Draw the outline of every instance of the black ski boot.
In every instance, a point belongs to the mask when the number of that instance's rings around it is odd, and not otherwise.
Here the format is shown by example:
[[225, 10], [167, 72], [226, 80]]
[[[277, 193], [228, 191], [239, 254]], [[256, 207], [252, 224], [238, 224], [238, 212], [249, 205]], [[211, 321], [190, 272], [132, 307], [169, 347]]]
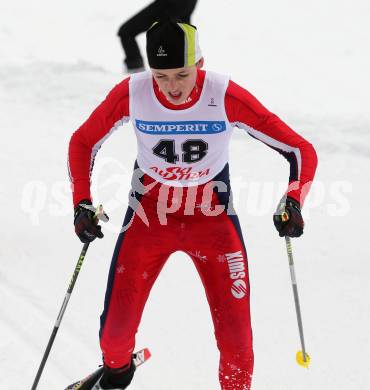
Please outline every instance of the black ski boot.
[[66, 388], [66, 390], [123, 390], [127, 388], [131, 382], [133, 378], [136, 368], [135, 364], [131, 363], [130, 367], [126, 366], [116, 369], [112, 369], [108, 367], [104, 366], [95, 371], [95, 372], [86, 378], [73, 384]]
[[121, 368], [113, 369], [106, 366], [101, 367], [93, 373], [84, 379], [74, 383], [67, 387], [65, 390], [124, 390], [129, 386], [133, 378], [136, 368], [140, 366], [148, 360], [152, 356], [148, 348], [141, 349], [133, 354], [130, 366], [127, 365]]
[[136, 368], [133, 362], [131, 362], [130, 366], [125, 366], [121, 368], [116, 369], [112, 369], [104, 366], [103, 374], [99, 382], [101, 389], [109, 390], [113, 389], [118, 390], [122, 390], [127, 388], [130, 384], [133, 378]]

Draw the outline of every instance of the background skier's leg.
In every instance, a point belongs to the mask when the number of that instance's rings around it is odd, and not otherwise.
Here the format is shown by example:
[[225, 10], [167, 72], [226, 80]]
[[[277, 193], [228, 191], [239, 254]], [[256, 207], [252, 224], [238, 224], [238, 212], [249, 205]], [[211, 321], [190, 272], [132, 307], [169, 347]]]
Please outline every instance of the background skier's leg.
[[138, 45], [136, 40], [136, 36], [146, 31], [151, 25], [156, 20], [164, 13], [164, 9], [161, 1], [154, 1], [127, 21], [121, 26], [118, 32], [122, 46], [126, 55], [125, 63], [128, 69], [133, 69], [143, 67], [144, 65], [143, 59]]

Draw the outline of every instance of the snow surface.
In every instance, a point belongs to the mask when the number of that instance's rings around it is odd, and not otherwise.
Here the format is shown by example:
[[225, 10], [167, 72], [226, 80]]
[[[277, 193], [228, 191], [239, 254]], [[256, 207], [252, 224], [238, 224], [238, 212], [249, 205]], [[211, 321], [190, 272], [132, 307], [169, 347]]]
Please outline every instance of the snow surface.
[[[271, 216], [288, 176], [288, 166], [279, 155], [236, 129], [231, 146], [231, 163], [236, 201], [249, 255], [255, 354], [256, 358], [254, 384], [255, 390], [367, 390], [370, 385], [370, 289], [369, 228], [370, 84], [369, 80], [370, 58], [370, 1], [314, 0], [309, 2], [261, 0], [257, 2], [200, 0], [193, 19], [199, 27], [207, 68], [228, 73], [316, 146], [319, 157], [317, 180], [305, 205], [306, 231], [302, 238], [293, 241], [307, 347], [312, 359], [310, 370], [301, 369], [294, 361], [299, 341], [284, 242], [274, 231]], [[12, 390], [30, 389], [56, 318], [81, 247], [74, 234], [66, 162], [69, 137], [113, 86], [122, 79], [122, 55], [116, 33], [120, 23], [147, 3], [142, 0], [133, 2], [67, 1], [62, 2], [2, 0], [0, 4], [0, 73], [1, 173], [0, 200], [2, 207], [0, 259], [0, 389]], [[154, 288], [146, 307], [136, 347], [150, 346], [154, 358], [137, 372], [132, 390], [149, 390], [217, 389], [217, 353], [210, 316], [200, 281], [189, 258], [179, 252], [171, 257]], [[98, 341], [99, 315], [102, 309], [107, 272], [117, 232], [124, 214], [136, 143], [130, 126], [126, 125], [105, 143], [97, 158], [94, 176], [94, 198], [105, 205], [112, 222], [105, 227], [106, 237], [91, 246], [38, 389], [60, 389], [95, 369], [100, 360]]]

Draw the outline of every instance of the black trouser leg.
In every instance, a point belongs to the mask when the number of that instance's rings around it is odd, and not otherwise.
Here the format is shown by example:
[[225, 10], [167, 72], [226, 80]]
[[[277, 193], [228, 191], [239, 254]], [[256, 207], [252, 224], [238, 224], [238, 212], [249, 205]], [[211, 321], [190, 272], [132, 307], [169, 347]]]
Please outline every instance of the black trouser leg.
[[139, 34], [146, 31], [163, 13], [164, 9], [162, 2], [158, 1], [155, 1], [134, 16], [121, 26], [118, 32], [121, 42], [121, 43], [126, 55], [126, 64], [129, 69], [143, 67], [143, 59], [139, 48], [135, 38]]
[[175, 19], [179, 19], [181, 21], [186, 23], [190, 23], [191, 16], [195, 8], [197, 1], [198, 0], [163, 0], [166, 4], [166, 11], [169, 16]]

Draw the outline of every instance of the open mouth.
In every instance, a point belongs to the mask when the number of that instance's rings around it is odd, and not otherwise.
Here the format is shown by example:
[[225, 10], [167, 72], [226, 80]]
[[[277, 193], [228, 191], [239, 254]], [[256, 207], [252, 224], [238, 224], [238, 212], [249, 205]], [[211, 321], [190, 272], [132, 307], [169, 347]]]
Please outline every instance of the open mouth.
[[171, 98], [171, 99], [175, 100], [179, 100], [181, 98], [182, 94], [182, 92], [177, 92], [175, 93], [169, 92], [169, 94]]

